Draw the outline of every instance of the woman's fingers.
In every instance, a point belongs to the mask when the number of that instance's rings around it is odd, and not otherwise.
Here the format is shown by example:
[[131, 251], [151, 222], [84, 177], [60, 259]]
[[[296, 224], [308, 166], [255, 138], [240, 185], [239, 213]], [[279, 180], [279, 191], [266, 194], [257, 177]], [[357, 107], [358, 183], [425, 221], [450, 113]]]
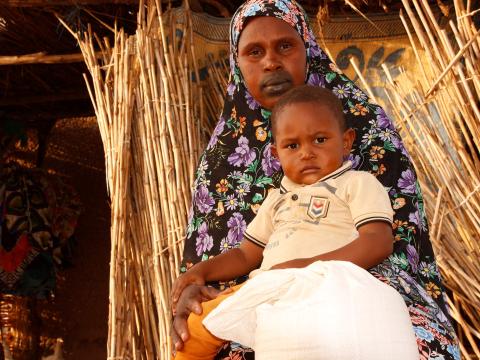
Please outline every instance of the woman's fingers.
[[174, 349], [177, 351], [182, 349], [185, 341], [187, 341], [189, 337], [188, 325], [187, 320], [190, 313], [193, 312], [199, 315], [202, 313], [202, 308], [201, 303], [217, 297], [220, 291], [212, 287], [208, 287], [203, 285], [198, 285], [192, 284], [184, 287], [183, 291], [181, 291], [177, 300], [174, 305], [174, 316], [171, 329], [171, 336]]
[[189, 335], [187, 323], [187, 318], [182, 316], [176, 315], [173, 320], [170, 333], [172, 341], [173, 347], [173, 352], [177, 351], [182, 349], [184, 345], [184, 341], [188, 340]]
[[185, 287], [184, 291], [181, 292], [176, 303], [174, 305], [174, 316], [171, 328], [171, 336], [174, 349], [178, 351], [182, 349], [185, 341], [189, 339], [189, 334], [187, 321], [189, 314], [193, 311], [199, 315], [201, 312], [201, 303], [206, 296], [202, 289], [205, 286], [191, 285]]
[[174, 285], [172, 291], [172, 302], [175, 303], [177, 302], [181, 294], [185, 287], [185, 286], [179, 277], [174, 283]]
[[213, 287], [209, 286], [202, 286], [200, 290], [203, 296], [204, 296], [204, 300], [202, 301], [208, 301], [214, 299], [219, 295], [221, 291]]

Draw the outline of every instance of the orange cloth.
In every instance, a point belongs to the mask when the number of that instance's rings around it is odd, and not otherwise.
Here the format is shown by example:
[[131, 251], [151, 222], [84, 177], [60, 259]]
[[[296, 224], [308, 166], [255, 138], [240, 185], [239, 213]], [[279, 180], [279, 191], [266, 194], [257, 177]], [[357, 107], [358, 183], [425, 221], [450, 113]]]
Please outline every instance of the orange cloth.
[[188, 319], [188, 327], [190, 334], [190, 338], [186, 341], [182, 350], [177, 352], [174, 358], [176, 360], [209, 360], [214, 359], [220, 348], [228, 340], [223, 340], [216, 337], [209, 332], [202, 323], [204, 318], [224, 300], [236, 292], [244, 284], [240, 284], [230, 288], [223, 292], [215, 299], [202, 303], [202, 307], [203, 311], [201, 315], [198, 315], [191, 313]]

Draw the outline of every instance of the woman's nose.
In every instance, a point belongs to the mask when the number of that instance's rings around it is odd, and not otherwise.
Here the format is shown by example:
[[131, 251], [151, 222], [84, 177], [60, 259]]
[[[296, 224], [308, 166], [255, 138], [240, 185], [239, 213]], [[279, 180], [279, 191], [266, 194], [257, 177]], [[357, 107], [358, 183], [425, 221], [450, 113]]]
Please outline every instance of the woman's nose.
[[282, 69], [282, 63], [280, 58], [278, 54], [277, 55], [274, 51], [270, 51], [269, 53], [268, 51], [264, 59], [264, 69], [267, 71], [276, 71]]

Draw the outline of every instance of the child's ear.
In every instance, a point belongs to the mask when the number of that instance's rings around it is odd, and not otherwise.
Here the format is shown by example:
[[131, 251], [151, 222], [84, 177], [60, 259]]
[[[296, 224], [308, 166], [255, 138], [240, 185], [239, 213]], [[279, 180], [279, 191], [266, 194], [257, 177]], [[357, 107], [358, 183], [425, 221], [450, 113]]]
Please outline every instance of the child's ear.
[[348, 156], [350, 153], [355, 137], [355, 133], [354, 129], [350, 128], [349, 128], [344, 132], [343, 137], [343, 153], [345, 157], [349, 157]]
[[276, 146], [274, 143], [271, 143], [271, 152], [274, 157], [278, 159], [278, 154]]

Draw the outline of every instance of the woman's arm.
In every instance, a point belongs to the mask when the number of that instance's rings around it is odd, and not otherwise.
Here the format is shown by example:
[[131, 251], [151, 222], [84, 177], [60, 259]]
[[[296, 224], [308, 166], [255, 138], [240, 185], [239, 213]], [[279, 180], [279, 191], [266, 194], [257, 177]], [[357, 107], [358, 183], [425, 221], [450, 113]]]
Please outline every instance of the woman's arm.
[[305, 267], [316, 261], [321, 260], [325, 261], [334, 260], [349, 261], [365, 269], [368, 269], [379, 264], [393, 252], [393, 238], [391, 225], [386, 222], [377, 221], [364, 224], [358, 228], [359, 237], [350, 243], [340, 248], [333, 251], [309, 258], [296, 259], [275, 265], [270, 269], [295, 268]]
[[227, 281], [246, 274], [255, 269], [259, 266], [263, 257], [263, 248], [247, 240], [243, 240], [239, 248], [235, 248], [207, 260], [198, 263], [191, 268], [184, 274], [180, 275], [174, 283], [172, 291], [172, 301], [175, 309], [175, 304], [178, 300], [184, 288], [190, 284], [194, 284], [203, 285], [207, 282], [214, 281]]

